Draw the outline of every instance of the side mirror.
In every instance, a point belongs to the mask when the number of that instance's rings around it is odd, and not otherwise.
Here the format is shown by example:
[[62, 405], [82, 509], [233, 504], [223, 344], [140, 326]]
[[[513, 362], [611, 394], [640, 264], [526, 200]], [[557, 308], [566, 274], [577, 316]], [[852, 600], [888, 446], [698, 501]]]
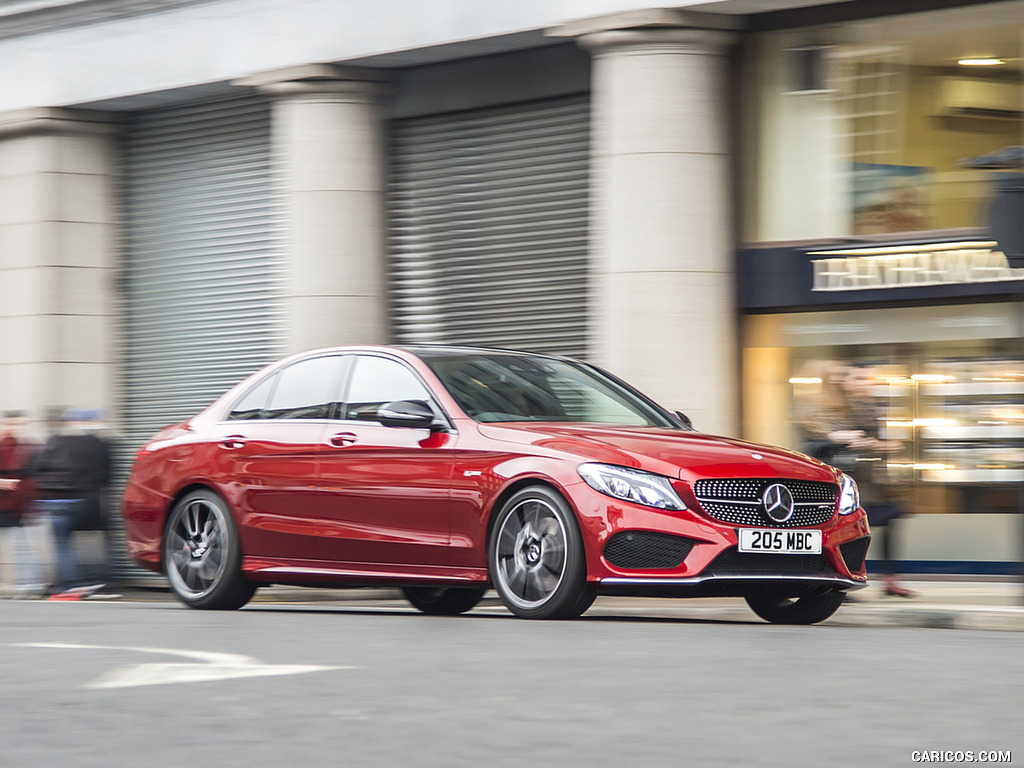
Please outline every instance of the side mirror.
[[401, 428], [417, 428], [428, 429], [432, 427], [435, 421], [435, 415], [432, 409], [423, 401], [407, 400], [388, 402], [380, 406], [377, 413], [378, 420], [383, 426]]
[[694, 430], [693, 424], [688, 416], [680, 411], [677, 410], [672, 413], [685, 427], [689, 429]]

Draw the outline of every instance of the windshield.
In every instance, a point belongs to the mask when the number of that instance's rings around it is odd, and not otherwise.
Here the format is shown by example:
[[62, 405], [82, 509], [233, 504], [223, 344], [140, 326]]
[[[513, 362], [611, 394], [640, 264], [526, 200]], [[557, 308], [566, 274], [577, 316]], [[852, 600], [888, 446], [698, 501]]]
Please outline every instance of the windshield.
[[608, 377], [589, 367], [557, 359], [511, 353], [489, 353], [469, 354], [442, 352], [417, 352], [438, 377], [465, 413], [479, 422], [551, 421], [679, 428], [677, 424], [659, 409]]

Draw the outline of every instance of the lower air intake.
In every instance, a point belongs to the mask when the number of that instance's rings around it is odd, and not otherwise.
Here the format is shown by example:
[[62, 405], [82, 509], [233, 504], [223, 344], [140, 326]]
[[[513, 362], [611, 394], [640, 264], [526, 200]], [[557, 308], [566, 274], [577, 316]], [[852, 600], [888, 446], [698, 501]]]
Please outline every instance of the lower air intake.
[[842, 544], [839, 548], [843, 559], [847, 567], [851, 573], [857, 573], [863, 569], [870, 541], [870, 537], [864, 537]]
[[643, 531], [627, 531], [614, 534], [604, 548], [604, 557], [613, 567], [630, 570], [671, 569], [677, 568], [681, 565], [694, 546], [693, 540], [668, 534]]
[[740, 553], [733, 547], [724, 551], [701, 572], [705, 575], [727, 576], [762, 575], [795, 576], [836, 575], [823, 555], [800, 554]]

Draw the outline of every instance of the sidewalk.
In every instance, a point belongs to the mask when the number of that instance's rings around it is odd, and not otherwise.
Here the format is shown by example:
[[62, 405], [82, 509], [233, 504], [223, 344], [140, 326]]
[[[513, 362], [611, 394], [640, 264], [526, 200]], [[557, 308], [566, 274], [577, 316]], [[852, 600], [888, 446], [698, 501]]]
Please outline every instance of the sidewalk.
[[844, 605], [830, 621], [836, 625], [857, 626], [885, 626], [1006, 631], [1024, 631], [1024, 585], [1019, 578], [997, 581], [911, 581], [907, 585], [918, 594], [914, 599], [884, 597], [881, 586], [876, 584], [853, 595], [853, 602]]
[[[913, 599], [886, 597], [878, 583], [855, 593], [826, 624], [837, 626], [991, 630], [996, 631], [1024, 631], [1024, 586], [1019, 579], [977, 579], [946, 577], [941, 580], [918, 580], [905, 582], [917, 595]], [[617, 617], [761, 623], [741, 598], [662, 599], [649, 598], [599, 597], [585, 616]], [[259, 590], [252, 601], [254, 605], [333, 605], [355, 608], [404, 610], [410, 608], [397, 589], [371, 588], [343, 590], [309, 589], [277, 586]], [[175, 601], [174, 596], [167, 589], [121, 587], [124, 600], [155, 601]], [[474, 611], [501, 614], [508, 614], [492, 590]]]
[[[991, 630], [996, 631], [1024, 631], [1024, 585], [1018, 580], [992, 581], [950, 581], [923, 580], [905, 582], [917, 595], [913, 598], [884, 597], [881, 585], [876, 584], [852, 594], [851, 599], [823, 624], [837, 626]], [[742, 599], [723, 598], [684, 600], [641, 600], [625, 598], [602, 598], [587, 614], [667, 616], [705, 621], [760, 622]]]

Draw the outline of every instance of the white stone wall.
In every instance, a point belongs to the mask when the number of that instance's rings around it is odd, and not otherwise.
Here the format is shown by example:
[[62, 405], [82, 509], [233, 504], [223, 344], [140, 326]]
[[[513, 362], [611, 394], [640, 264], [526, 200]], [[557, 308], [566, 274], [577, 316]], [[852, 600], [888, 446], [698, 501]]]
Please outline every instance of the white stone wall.
[[0, 85], [0, 112], [28, 107], [72, 105], [236, 79], [260, 71], [309, 63], [344, 62], [390, 53], [397, 64], [428, 61], [421, 49], [460, 43], [455, 58], [512, 49], [523, 41], [500, 41], [494, 37], [533, 31], [532, 44], [543, 43], [543, 30], [572, 19], [647, 7], [650, 0], [517, 0], [513, 2], [480, 2], [476, 0], [300, 0], [220, 0], [160, 12], [108, 19], [67, 29], [0, 39], [0, 61], [4, 62]]
[[[1005, 514], [971, 513], [967, 514], [929, 514], [915, 515], [895, 521], [898, 537], [897, 558], [907, 561], [937, 561], [1024, 562], [1024, 524], [1019, 515]], [[880, 539], [875, 536], [868, 554], [869, 560], [882, 559]]]
[[113, 403], [114, 319], [114, 199], [112, 126], [102, 118], [43, 110], [8, 117], [0, 123], [0, 409], [28, 409], [37, 419], [48, 406], [112, 407]]
[[788, 77], [786, 49], [800, 44], [804, 38], [795, 33], [761, 39], [758, 57], [757, 84], [762, 109], [757, 125], [760, 131], [756, 151], [760, 164], [753, 217], [757, 225], [750, 234], [752, 240], [769, 242], [846, 236], [852, 232], [851, 198], [852, 188], [847, 165], [851, 152], [847, 135], [851, 128], [839, 113], [839, 103], [831, 92], [793, 93]]
[[388, 335], [386, 311], [384, 186], [385, 180], [384, 129], [379, 102], [384, 93], [383, 83], [346, 77], [344, 72], [321, 66], [271, 73], [255, 80], [273, 99], [272, 141], [277, 184], [283, 202], [283, 253], [286, 265], [286, 343], [290, 352], [343, 343], [387, 343]]
[[734, 37], [725, 31], [679, 28], [609, 30], [584, 36], [583, 43], [594, 51], [591, 231], [595, 357], [605, 367], [624, 376], [668, 408], [683, 410], [701, 431], [738, 436], [738, 344], [734, 290], [733, 239], [729, 188], [731, 164], [727, 115], [726, 49]]

